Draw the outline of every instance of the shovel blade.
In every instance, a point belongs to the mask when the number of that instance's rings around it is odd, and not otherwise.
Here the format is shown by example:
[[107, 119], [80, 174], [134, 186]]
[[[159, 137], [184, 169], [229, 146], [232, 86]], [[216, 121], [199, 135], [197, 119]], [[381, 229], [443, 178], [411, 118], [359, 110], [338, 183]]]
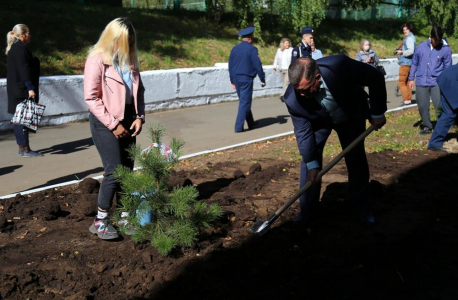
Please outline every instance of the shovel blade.
[[248, 230], [249, 232], [261, 235], [265, 234], [270, 228], [270, 225], [268, 221], [264, 222], [263, 223], [262, 219], [259, 219], [258, 221], [251, 226]]
[[251, 227], [249, 227], [248, 231], [252, 233], [257, 233], [257, 232], [262, 225], [263, 225], [264, 221], [261, 220], [263, 219], [260, 219], [254, 223]]

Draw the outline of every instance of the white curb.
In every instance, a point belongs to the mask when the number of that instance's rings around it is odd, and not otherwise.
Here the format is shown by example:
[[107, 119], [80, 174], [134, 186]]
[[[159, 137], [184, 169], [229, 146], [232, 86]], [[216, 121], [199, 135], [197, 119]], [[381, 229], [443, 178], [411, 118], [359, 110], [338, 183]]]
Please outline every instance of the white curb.
[[[247, 145], [267, 140], [289, 135], [294, 133], [294, 131], [287, 132], [262, 138], [257, 139], [224, 147], [211, 150], [207, 150], [195, 153], [181, 156], [180, 160], [202, 155], [211, 153], [218, 152], [229, 149]], [[7, 195], [0, 197], [0, 199], [6, 199], [14, 197], [18, 194], [25, 195], [38, 192], [45, 190], [69, 185], [78, 183], [83, 180], [73, 180], [71, 181], [62, 183], [30, 190], [25, 191]], [[418, 104], [412, 104], [406, 105], [388, 110], [387, 113], [398, 111], [408, 108], [416, 106]], [[92, 177], [92, 178], [97, 180], [103, 177], [103, 175]]]

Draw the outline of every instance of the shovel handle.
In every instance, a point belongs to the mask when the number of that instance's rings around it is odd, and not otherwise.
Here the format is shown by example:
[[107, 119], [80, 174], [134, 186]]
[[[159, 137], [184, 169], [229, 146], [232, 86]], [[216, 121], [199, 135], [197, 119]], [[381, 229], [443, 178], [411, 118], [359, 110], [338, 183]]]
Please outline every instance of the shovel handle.
[[[317, 177], [321, 177], [325, 174], [332, 168], [350, 151], [359, 143], [373, 131], [377, 128], [375, 126], [371, 125], [368, 129], [359, 136], [349, 145], [340, 153], [327, 165], [318, 173]], [[287, 202], [275, 212], [276, 219], [287, 209], [305, 192], [313, 185], [310, 181], [292, 196], [288, 202]]]

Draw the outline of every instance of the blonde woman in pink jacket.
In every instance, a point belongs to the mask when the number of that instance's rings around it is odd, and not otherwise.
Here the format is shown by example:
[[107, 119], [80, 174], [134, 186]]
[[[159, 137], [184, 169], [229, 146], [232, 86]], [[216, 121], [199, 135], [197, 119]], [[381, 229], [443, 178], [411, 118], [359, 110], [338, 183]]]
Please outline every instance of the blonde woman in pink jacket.
[[101, 158], [104, 169], [104, 177], [98, 194], [98, 213], [93, 223], [90, 227], [90, 232], [102, 239], [113, 239], [118, 238], [118, 233], [109, 220], [108, 212], [112, 207], [114, 195], [119, 193], [120, 187], [113, 174], [114, 170], [121, 165], [133, 169], [134, 162], [130, 159], [126, 149], [131, 145], [136, 143], [136, 136], [140, 134], [144, 120], [145, 109], [144, 98], [144, 89], [139, 72], [136, 42], [136, 32], [133, 26], [127, 19], [117, 18], [109, 23], [102, 33], [98, 41], [89, 51], [84, 73], [84, 97], [90, 111], [89, 118], [90, 128], [93, 140]]

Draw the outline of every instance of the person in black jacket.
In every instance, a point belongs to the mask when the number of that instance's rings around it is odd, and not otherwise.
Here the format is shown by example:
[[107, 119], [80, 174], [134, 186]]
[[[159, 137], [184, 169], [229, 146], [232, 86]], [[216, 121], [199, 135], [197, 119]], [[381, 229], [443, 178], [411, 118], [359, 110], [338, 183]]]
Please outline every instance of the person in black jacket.
[[[301, 165], [300, 188], [310, 181], [315, 185], [300, 197], [301, 215], [295, 220], [301, 222], [309, 222], [312, 208], [319, 202], [321, 178], [316, 177], [322, 167], [322, 154], [327, 139], [333, 128], [337, 133], [343, 150], [354, 140], [366, 130], [366, 119], [379, 130], [386, 122], [384, 114], [387, 110], [386, 101], [387, 97], [385, 81], [383, 74], [373, 67], [361, 62], [356, 61], [344, 55], [337, 55], [322, 58], [316, 61], [310, 58], [299, 58], [289, 66], [289, 72], [290, 84], [285, 93], [285, 103], [291, 116], [298, 146], [302, 159]], [[346, 155], [345, 160], [349, 175], [350, 195], [358, 211], [361, 221], [368, 224], [373, 223], [374, 219], [370, 212], [367, 196], [367, 189], [369, 182], [369, 169], [363, 141]], [[365, 92], [364, 87], [369, 87], [369, 95]]]
[[[27, 98], [33, 99], [38, 103], [39, 65], [39, 61], [25, 45], [31, 41], [31, 36], [29, 28], [23, 24], [17, 24], [12, 31], [7, 33], [7, 46], [5, 54], [7, 55], [7, 84], [8, 106], [8, 113], [14, 114], [16, 110], [16, 106]], [[28, 129], [21, 125], [14, 125], [14, 132], [19, 149], [18, 153], [24, 157], [38, 157], [43, 154], [30, 150]]]

